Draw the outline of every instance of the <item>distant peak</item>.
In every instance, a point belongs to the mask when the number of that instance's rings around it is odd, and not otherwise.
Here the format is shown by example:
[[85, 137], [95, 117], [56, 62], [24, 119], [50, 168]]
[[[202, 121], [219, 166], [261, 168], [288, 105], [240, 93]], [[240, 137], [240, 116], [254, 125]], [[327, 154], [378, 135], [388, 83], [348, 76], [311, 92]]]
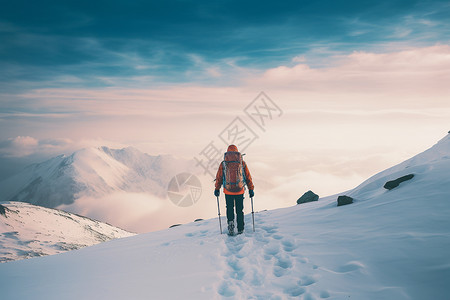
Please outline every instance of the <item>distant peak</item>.
[[99, 148], [99, 149], [104, 151], [107, 152], [105, 151], [110, 151], [110, 148], [106, 146], [102, 146], [100, 147]]
[[107, 146], [102, 146], [98, 148], [98, 149], [106, 153], [116, 152], [120, 151], [121, 152], [129, 152], [138, 153], [142, 153], [141, 151], [136, 148], [132, 146], [129, 146], [118, 149], [114, 149]]

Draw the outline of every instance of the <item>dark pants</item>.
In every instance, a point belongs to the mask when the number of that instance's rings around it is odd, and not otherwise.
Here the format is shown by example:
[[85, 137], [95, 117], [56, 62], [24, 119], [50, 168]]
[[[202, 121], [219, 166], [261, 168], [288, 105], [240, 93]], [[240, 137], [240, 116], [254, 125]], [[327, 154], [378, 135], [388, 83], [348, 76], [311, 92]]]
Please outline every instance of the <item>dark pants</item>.
[[229, 221], [233, 221], [234, 219], [234, 206], [236, 210], [237, 222], [237, 227], [238, 231], [242, 231], [244, 228], [244, 223], [243, 204], [244, 196], [243, 194], [239, 195], [229, 195], [225, 194], [226, 201], [227, 215], [227, 220]]

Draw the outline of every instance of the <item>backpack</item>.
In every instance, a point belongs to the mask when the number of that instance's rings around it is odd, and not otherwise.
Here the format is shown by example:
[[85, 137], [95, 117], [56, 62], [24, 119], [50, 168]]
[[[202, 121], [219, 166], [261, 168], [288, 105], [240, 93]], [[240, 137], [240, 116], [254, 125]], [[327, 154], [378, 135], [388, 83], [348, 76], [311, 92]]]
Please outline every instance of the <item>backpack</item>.
[[240, 192], [245, 184], [245, 179], [244, 164], [241, 153], [233, 151], [229, 151], [224, 154], [224, 161], [222, 162], [223, 166], [223, 185], [225, 189], [231, 192]]

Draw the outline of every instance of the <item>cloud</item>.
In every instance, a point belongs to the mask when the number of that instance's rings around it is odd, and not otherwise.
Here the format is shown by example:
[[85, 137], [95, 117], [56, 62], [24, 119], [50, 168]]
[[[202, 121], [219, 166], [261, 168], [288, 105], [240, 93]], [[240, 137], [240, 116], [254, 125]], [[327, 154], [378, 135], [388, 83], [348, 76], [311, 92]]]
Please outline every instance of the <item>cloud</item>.
[[57, 138], [39, 139], [29, 136], [18, 136], [14, 138], [9, 138], [0, 142], [0, 156], [7, 158], [30, 158], [36, 161], [49, 158], [57, 155], [66, 154], [70, 154], [74, 151], [84, 148], [105, 146], [115, 148], [122, 148], [128, 146], [122, 143], [109, 141], [104, 139], [82, 139], [75, 141], [68, 138]]
[[118, 227], [124, 229], [134, 232], [144, 232], [152, 230], [159, 229], [160, 224], [155, 224], [153, 216], [157, 214], [165, 213], [162, 208], [164, 207], [164, 200], [149, 194], [141, 193], [136, 193], [116, 192], [109, 195], [95, 198], [84, 196], [79, 198], [72, 204], [59, 206], [58, 209], [75, 213], [108, 223]]
[[[450, 92], [450, 88], [447, 83], [450, 79], [450, 45], [436, 45], [431, 47], [414, 48], [387, 53], [377, 53], [361, 51], [357, 51], [345, 56], [336, 57], [330, 61], [331, 66], [322, 68], [312, 68], [304, 62], [293, 66], [280, 66], [269, 69], [260, 77], [250, 78], [247, 83], [251, 86], [263, 86], [267, 89], [287, 90], [306, 93], [314, 93], [339, 98], [339, 102], [345, 102], [344, 97], [350, 98], [356, 94], [364, 104], [368, 102], [360, 97], [368, 99], [379, 96], [381, 104], [391, 102], [395, 107], [400, 103], [414, 105], [418, 104], [430, 106], [437, 103], [441, 106], [448, 104], [447, 97]], [[428, 97], [430, 102], [411, 101], [406, 97], [418, 98]]]
[[[233, 104], [238, 109], [239, 103], [252, 101], [255, 91], [263, 88], [270, 91], [276, 90], [281, 93], [308, 97], [333, 99], [328, 101], [344, 103], [348, 101], [366, 103], [378, 103], [371, 99], [378, 98], [378, 102], [391, 104], [396, 107], [406, 104], [417, 105], [433, 104], [446, 105], [448, 101], [446, 97], [450, 92], [450, 88], [447, 83], [450, 79], [450, 45], [436, 45], [430, 47], [414, 48], [386, 53], [378, 53], [362, 51], [356, 51], [344, 56], [340, 56], [329, 59], [329, 67], [315, 68], [308, 65], [305, 58], [295, 56], [293, 60], [302, 60], [302, 62], [293, 66], [280, 66], [269, 69], [259, 74], [251, 72], [246, 74], [240, 85], [225, 87], [194, 85], [173, 85], [156, 88], [129, 88], [125, 87], [84, 89], [38, 89], [22, 94], [22, 103], [26, 103], [28, 110], [39, 108], [48, 112], [55, 111], [55, 118], [67, 113], [78, 117], [83, 115], [126, 116], [150, 116], [155, 117], [215, 113], [226, 112], [226, 108]], [[206, 70], [214, 76], [223, 76], [216, 68]], [[413, 98], [422, 99], [429, 96], [428, 104], [422, 101], [409, 101]], [[18, 112], [10, 112], [10, 116], [17, 116]]]
[[209, 179], [203, 183], [204, 190], [201, 199], [194, 205], [187, 207], [179, 207], [172, 203], [166, 196], [160, 197], [147, 193], [115, 192], [101, 197], [81, 196], [72, 204], [59, 206], [58, 208], [67, 211], [75, 213], [108, 223], [133, 232], [141, 233], [165, 229], [174, 224], [181, 224], [193, 222], [196, 219], [201, 218], [205, 219], [217, 216], [217, 205], [215, 201], [211, 201], [210, 193], [204, 193], [209, 190], [207, 184], [211, 185], [211, 180]]
[[292, 60], [293, 62], [298, 63], [302, 63], [306, 62], [306, 58], [303, 56], [295, 56]]
[[[123, 144], [146, 144], [146, 151], [179, 155], [184, 153], [197, 153], [214, 138], [237, 116], [245, 117], [244, 109], [262, 89], [286, 112], [282, 119], [285, 128], [278, 128], [283, 132], [296, 128], [309, 128], [298, 133], [310, 137], [309, 131], [321, 137], [327, 132], [344, 132], [363, 135], [362, 127], [376, 134], [375, 125], [381, 132], [387, 129], [387, 124], [408, 130], [412, 123], [429, 124], [420, 128], [440, 125], [450, 113], [448, 102], [450, 74], [450, 45], [436, 45], [431, 47], [411, 48], [387, 52], [354, 51], [348, 54], [328, 58], [327, 67], [310, 67], [308, 58], [293, 66], [278, 66], [259, 73], [242, 71], [245, 79], [238, 85], [224, 86], [184, 84], [142, 88], [119, 87], [109, 88], [50, 88], [28, 91], [18, 96], [17, 100], [6, 105], [0, 118], [4, 125], [3, 136], [17, 128], [31, 136], [66, 136], [74, 140], [102, 138], [107, 141], [118, 141]], [[270, 137], [284, 146], [285, 141], [279, 139], [283, 136], [278, 133]], [[54, 126], [42, 126], [50, 121]], [[265, 134], [263, 139], [269, 139], [270, 135]], [[357, 127], [351, 125], [358, 123]]]
[[39, 146], [39, 141], [33, 137], [25, 136], [17, 136], [17, 137], [9, 139], [0, 143], [0, 154], [11, 157], [21, 157], [30, 155], [34, 153], [38, 150]]
[[30, 136], [19, 136], [12, 138], [8, 138], [0, 142], [0, 180], [6, 179], [22, 170], [25, 166], [45, 160], [50, 158], [50, 157], [62, 154], [66, 154], [75, 144], [69, 139], [63, 139], [57, 138], [40, 140]]
[[[244, 5], [234, 0], [211, 6], [204, 1], [165, 1], [160, 3], [144, 2], [129, 4], [109, 2], [102, 9], [78, 3], [46, 3], [45, 8], [33, 4], [29, 6], [27, 12], [12, 3], [5, 3], [0, 15], [0, 31], [2, 38], [0, 49], [0, 85], [15, 92], [38, 87], [53, 88], [88, 87], [164, 85], [170, 83], [191, 83], [228, 84], [238, 82], [235, 75], [240, 68], [262, 70], [282, 64], [296, 56], [312, 60], [322, 58], [328, 53], [346, 53], [352, 50], [369, 51], [378, 45], [402, 40], [409, 45], [428, 45], [438, 42], [448, 42], [448, 5], [437, 1], [424, 4], [419, 1], [399, 2], [386, 1], [367, 3], [332, 1], [326, 4], [287, 1], [279, 5], [273, 5], [268, 2], [249, 2]], [[117, 14], [121, 15], [121, 22], [117, 22]], [[229, 65], [232, 60], [237, 68]], [[324, 49], [318, 49], [317, 45], [323, 45]]]

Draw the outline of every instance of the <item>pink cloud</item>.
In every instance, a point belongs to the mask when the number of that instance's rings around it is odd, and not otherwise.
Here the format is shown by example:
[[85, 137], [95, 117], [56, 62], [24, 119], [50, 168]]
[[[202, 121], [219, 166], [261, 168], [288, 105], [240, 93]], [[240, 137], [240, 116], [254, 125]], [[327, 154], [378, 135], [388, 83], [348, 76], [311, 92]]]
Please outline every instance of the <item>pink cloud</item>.
[[35, 152], [39, 144], [38, 140], [32, 137], [28, 136], [16, 136], [18, 137], [8, 139], [1, 144], [0, 150], [0, 154], [10, 157], [21, 157], [29, 155]]
[[107, 116], [136, 116], [157, 118], [165, 118], [185, 116], [222, 115], [241, 110], [245, 104], [251, 101], [259, 91], [275, 92], [278, 97], [284, 99], [302, 98], [314, 103], [314, 108], [318, 108], [317, 103], [340, 102], [345, 107], [349, 102], [351, 107], [355, 107], [355, 103], [370, 103], [371, 108], [385, 109], [392, 106], [425, 106], [447, 106], [450, 89], [450, 45], [437, 45], [432, 47], [414, 48], [386, 53], [354, 52], [345, 56], [333, 57], [329, 59], [329, 67], [319, 68], [311, 68], [303, 57], [294, 57], [293, 62], [300, 62], [294, 66], [279, 66], [257, 74], [252, 70], [247, 73], [240, 86], [218, 87], [183, 85], [176, 85], [157, 88], [139, 89], [121, 87], [94, 89], [43, 89], [35, 90], [23, 95], [24, 98], [34, 99], [27, 104], [52, 111], [67, 111], [73, 114], [92, 116], [98, 115]]
[[325, 68], [312, 68], [303, 62], [292, 67], [281, 66], [267, 70], [259, 77], [249, 78], [248, 84], [252, 86], [263, 86], [267, 88], [280, 89], [301, 92], [316, 92], [324, 94], [336, 93], [341, 94], [369, 93], [396, 96], [401, 95], [441, 95], [450, 93], [450, 52], [450, 45], [437, 45], [432, 47], [418, 48], [388, 53], [354, 52], [346, 56], [336, 57], [329, 63], [333, 65]]
[[18, 137], [10, 138], [0, 142], [0, 154], [7, 157], [23, 157], [33, 155], [45, 156], [52, 155], [58, 155], [66, 152], [80, 145], [77, 145], [71, 140], [67, 138], [59, 138], [43, 139], [41, 140], [34, 137], [28, 136], [16, 136]]

